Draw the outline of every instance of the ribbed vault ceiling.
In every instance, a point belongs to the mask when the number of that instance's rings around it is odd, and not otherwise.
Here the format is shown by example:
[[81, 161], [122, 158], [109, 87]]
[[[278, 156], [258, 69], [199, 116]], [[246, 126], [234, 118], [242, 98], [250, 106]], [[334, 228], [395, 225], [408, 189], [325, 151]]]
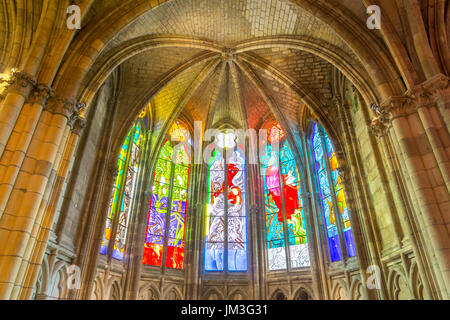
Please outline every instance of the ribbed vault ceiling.
[[[192, 120], [202, 121], [208, 127], [217, 127], [225, 123], [242, 128], [255, 128], [272, 115], [295, 131], [298, 126], [299, 110], [304, 102], [313, 101], [317, 107], [325, 109], [331, 105], [331, 64], [313, 53], [276, 44], [277, 37], [294, 38], [301, 41], [311, 39], [316, 43], [323, 44], [344, 53], [355, 66], [360, 67], [360, 63], [345, 42], [328, 26], [288, 0], [174, 0], [165, 3], [141, 16], [117, 34], [102, 53], [85, 80], [85, 88], [118, 52], [125, 52], [127, 47], [151, 38], [152, 44], [138, 48], [136, 52], [120, 58], [120, 91], [118, 105], [122, 112], [124, 122], [129, 122], [147, 102], [152, 101], [155, 125], [162, 126], [182, 114]], [[257, 45], [247, 50], [239, 50], [254, 40], [268, 39], [274, 39], [273, 44]], [[102, 12], [101, 4], [97, 1], [91, 12]], [[360, 11], [359, 7], [352, 10]]]

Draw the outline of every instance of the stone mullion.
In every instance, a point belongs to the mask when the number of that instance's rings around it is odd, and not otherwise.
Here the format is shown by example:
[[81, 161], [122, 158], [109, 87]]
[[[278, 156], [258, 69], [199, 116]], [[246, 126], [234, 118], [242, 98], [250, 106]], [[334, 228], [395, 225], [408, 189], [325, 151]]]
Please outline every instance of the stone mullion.
[[284, 196], [284, 186], [285, 188], [284, 182], [282, 176], [282, 165], [280, 157], [280, 150], [278, 150], [277, 159], [278, 175], [279, 187], [281, 202], [281, 207], [283, 224], [284, 242], [285, 246], [286, 262], [286, 268], [287, 272], [291, 272], [291, 264], [290, 253], [289, 238], [287, 224], [287, 220], [286, 205]]
[[[57, 210], [57, 206], [61, 196], [61, 191], [68, 174], [74, 155], [79, 138], [79, 132], [77, 128], [74, 129], [77, 131], [69, 133], [68, 141], [64, 149], [64, 154], [59, 167], [55, 185], [52, 189], [50, 201], [46, 209], [43, 220], [40, 226], [39, 235], [36, 243], [33, 249], [33, 253], [29, 267], [26, 273], [26, 280], [19, 298], [22, 299], [30, 299], [34, 285], [37, 279], [50, 235], [54, 220]], [[77, 126], [84, 125], [83, 121], [80, 118], [80, 124], [74, 124]]]
[[308, 196], [305, 195], [304, 203], [307, 204], [310, 228], [309, 229], [310, 232], [308, 237], [309, 243], [315, 242], [309, 249], [311, 260], [311, 265], [313, 281], [313, 285], [316, 293], [316, 299], [329, 299], [329, 295], [327, 281], [327, 273], [326, 269], [328, 254], [323, 254], [327, 251], [328, 247], [322, 244], [327, 243], [323, 236], [324, 236], [322, 218], [321, 220], [322, 213], [320, 209], [317, 205], [318, 201], [314, 195], [317, 195], [313, 181], [315, 175], [314, 168], [314, 164], [310, 161], [313, 159], [306, 136], [304, 134], [301, 141], [305, 156], [305, 178], [307, 177], [307, 181], [305, 180], [304, 185], [305, 192], [308, 192]]
[[21, 167], [29, 167], [31, 163], [24, 160], [32, 138], [40, 117], [43, 107], [46, 103], [51, 91], [48, 87], [40, 86], [33, 92], [33, 95], [22, 109], [12, 132], [0, 161], [0, 170], [4, 172], [0, 179], [0, 218], [6, 206], [6, 205]]
[[448, 233], [440, 215], [440, 210], [436, 199], [434, 195], [434, 189], [431, 185], [428, 174], [423, 162], [423, 156], [419, 154], [415, 155], [414, 150], [411, 150], [411, 140], [422, 132], [414, 127], [421, 124], [417, 114], [410, 114], [409, 120], [401, 111], [405, 110], [405, 105], [394, 105], [395, 116], [392, 120], [392, 125], [397, 137], [401, 149], [405, 157], [405, 164], [411, 179], [412, 191], [415, 193], [419, 208], [423, 216], [422, 220], [425, 231], [429, 236], [430, 240], [429, 252], [435, 252], [436, 260], [432, 259], [434, 262], [436, 274], [442, 280], [443, 286], [440, 293], [444, 299], [448, 295], [446, 287], [449, 285], [450, 273], [448, 260], [450, 256], [449, 249], [450, 241], [448, 238]]
[[35, 86], [36, 82], [33, 76], [17, 70], [13, 70], [10, 79], [6, 80], [8, 87], [5, 93], [5, 97], [0, 106], [0, 156], [2, 156], [8, 140], [25, 102], [28, 98], [33, 87]]
[[170, 223], [170, 219], [172, 212], [172, 205], [173, 189], [175, 173], [175, 163], [172, 157], [171, 166], [171, 174], [169, 184], [169, 191], [167, 207], [166, 212], [166, 219], [164, 235], [163, 242], [163, 253], [161, 261], [161, 264], [162, 274], [165, 274], [167, 267], [167, 260], [166, 262], [167, 256], [169, 237]]
[[[314, 211], [316, 214], [315, 218], [316, 220], [318, 235], [317, 234], [318, 247], [321, 252], [319, 259], [322, 263], [323, 267], [322, 266], [321, 272], [323, 279], [322, 283], [322, 287], [324, 291], [324, 299], [331, 299], [331, 291], [330, 282], [328, 278], [328, 272], [327, 268], [331, 262], [329, 245], [328, 240], [328, 236], [324, 214], [322, 207], [321, 191], [317, 192], [320, 188], [318, 181], [318, 177], [314, 167], [313, 161], [310, 165], [310, 168], [312, 168], [312, 173], [310, 176], [310, 185], [312, 190], [311, 195], [312, 195], [311, 200], [313, 204]], [[311, 144], [306, 154], [309, 159], [314, 159], [314, 146]]]
[[[259, 178], [260, 174], [258, 165], [248, 163], [251, 161], [247, 161], [246, 170], [246, 185], [247, 203], [244, 205], [248, 208], [247, 221], [247, 230], [246, 230], [251, 237], [250, 241], [247, 235], [247, 250], [252, 253], [248, 260], [249, 263], [252, 262], [252, 267], [248, 266], [250, 272], [253, 280], [253, 298], [257, 300], [263, 299], [263, 292], [265, 261], [263, 252], [265, 247], [264, 236], [264, 230], [261, 225], [260, 216], [261, 211], [257, 203], [262, 203], [261, 199], [262, 192], [260, 186], [261, 186]], [[246, 158], [247, 159], [251, 160], [251, 154], [256, 151], [251, 141], [246, 143], [246, 150], [250, 150]], [[251, 243], [252, 250], [249, 249]], [[253, 185], [253, 189], [249, 187]]]
[[61, 141], [68, 118], [74, 107], [73, 103], [59, 99], [54, 101], [51, 108], [55, 114], [45, 111], [42, 114], [27, 153], [27, 158], [35, 161], [29, 172], [21, 169], [0, 223], [0, 241], [3, 251], [2, 268], [5, 272], [0, 277], [0, 298], [8, 298], [13, 288], [13, 284], [19, 270], [32, 229], [51, 173], [51, 169], [56, 158], [59, 145]]
[[[186, 258], [188, 262], [188, 266], [186, 270], [187, 279], [186, 280], [186, 295], [188, 299], [198, 299], [199, 297], [198, 290], [199, 284], [198, 280], [200, 275], [201, 249], [201, 243], [203, 240], [202, 228], [204, 220], [203, 219], [203, 207], [204, 209], [202, 198], [206, 190], [201, 187], [197, 188], [190, 187], [191, 200], [189, 222], [190, 232], [185, 232], [189, 240], [189, 250]], [[204, 174], [203, 176], [204, 167], [202, 163], [200, 164], [192, 164], [192, 174], [191, 185], [203, 186]]]

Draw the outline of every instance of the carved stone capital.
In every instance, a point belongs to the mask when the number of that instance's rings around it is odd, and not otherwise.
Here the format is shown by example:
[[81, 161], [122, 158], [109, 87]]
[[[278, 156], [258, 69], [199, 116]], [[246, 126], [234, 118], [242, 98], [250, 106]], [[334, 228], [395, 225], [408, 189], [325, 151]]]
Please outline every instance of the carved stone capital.
[[64, 116], [70, 121], [73, 114], [79, 115], [80, 110], [85, 107], [85, 105], [77, 102], [73, 99], [68, 99], [56, 96], [49, 99], [45, 107], [45, 110], [53, 114], [59, 114]]
[[445, 96], [450, 94], [450, 78], [443, 74], [438, 74], [421, 84], [421, 86], [430, 98], [434, 100], [440, 97], [441, 96]]
[[27, 96], [33, 87], [36, 86], [36, 82], [35, 78], [31, 75], [17, 69], [12, 69], [11, 74], [4, 74], [0, 76], [0, 85], [2, 97], [5, 97], [8, 92], [16, 92], [24, 96]]
[[53, 89], [47, 86], [42, 84], [38, 84], [33, 91], [31, 96], [30, 99], [30, 103], [34, 104], [38, 104], [42, 106], [45, 106], [49, 98], [54, 97], [54, 93]]
[[375, 116], [371, 123], [371, 131], [375, 136], [380, 137], [387, 135], [389, 131], [392, 126], [392, 121], [397, 117], [409, 114], [412, 110], [411, 97], [405, 96], [401, 96], [397, 97], [390, 97], [379, 106], [372, 104], [371, 109], [375, 112]]

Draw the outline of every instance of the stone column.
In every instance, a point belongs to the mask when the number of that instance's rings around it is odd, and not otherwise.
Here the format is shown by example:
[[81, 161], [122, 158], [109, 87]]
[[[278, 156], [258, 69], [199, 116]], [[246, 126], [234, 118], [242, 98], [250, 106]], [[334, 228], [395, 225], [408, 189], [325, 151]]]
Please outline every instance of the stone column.
[[75, 102], [59, 98], [53, 98], [47, 105], [47, 109], [43, 111], [40, 118], [24, 160], [30, 165], [26, 167], [22, 165], [0, 221], [0, 269], [4, 272], [0, 273], [0, 299], [9, 299], [15, 285], [22, 285], [15, 282], [18, 275], [39, 210], [52, 171], [68, 120], [75, 108]]
[[85, 120], [76, 115], [69, 121], [70, 131], [67, 143], [64, 148], [63, 156], [59, 166], [55, 183], [51, 191], [50, 200], [46, 208], [43, 216], [38, 225], [38, 235], [34, 242], [33, 246], [28, 246], [33, 248], [28, 265], [24, 286], [20, 294], [19, 299], [30, 299], [34, 285], [39, 274], [39, 271], [45, 252], [57, 210], [58, 203], [61, 197], [61, 191], [65, 181], [69, 172], [81, 131], [84, 127], [86, 123]]
[[[386, 131], [393, 127], [391, 132], [397, 140], [400, 147], [399, 156], [403, 160], [411, 182], [409, 189], [417, 204], [416, 213], [417, 219], [421, 224], [421, 230], [427, 240], [428, 260], [432, 261], [434, 273], [441, 285], [437, 294], [444, 299], [448, 298], [448, 289], [450, 285], [450, 238], [448, 229], [450, 224], [449, 214], [450, 210], [450, 203], [449, 194], [445, 184], [445, 179], [439, 167], [439, 156], [435, 154], [432, 145], [438, 146], [435, 141], [430, 141], [429, 136], [434, 140], [433, 132], [434, 128], [430, 126], [428, 110], [418, 111], [422, 108], [428, 108], [422, 104], [423, 100], [408, 96], [392, 97], [382, 104], [378, 111], [378, 117], [374, 120], [373, 125], [377, 126], [379, 131]], [[423, 121], [418, 113], [422, 113]]]
[[30, 167], [30, 161], [24, 161], [30, 144], [43, 108], [46, 104], [48, 99], [52, 94], [52, 89], [43, 85], [38, 85], [33, 91], [28, 101], [23, 107], [11, 133], [5, 149], [0, 160], [0, 172], [4, 172], [0, 177], [0, 218], [5, 208], [21, 167]]
[[32, 75], [13, 69], [11, 75], [7, 81], [7, 88], [5, 91], [5, 97], [0, 107], [0, 155], [2, 155], [20, 112], [24, 104], [36, 83], [36, 81]]

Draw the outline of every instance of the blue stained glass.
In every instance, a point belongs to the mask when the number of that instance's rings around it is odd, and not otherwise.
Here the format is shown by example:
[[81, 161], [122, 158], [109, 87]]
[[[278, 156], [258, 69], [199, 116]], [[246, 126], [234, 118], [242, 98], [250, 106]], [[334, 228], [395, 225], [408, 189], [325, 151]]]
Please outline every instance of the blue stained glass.
[[[225, 269], [231, 272], [244, 271], [248, 271], [247, 244], [247, 226], [245, 204], [245, 161], [239, 151], [235, 151], [226, 166], [220, 153], [215, 151], [212, 155], [209, 161], [208, 176], [208, 201], [206, 209], [204, 265], [204, 270], [209, 272], [214, 271], [225, 271]], [[227, 249], [225, 252], [225, 240]]]
[[[314, 122], [312, 139], [314, 151], [316, 173], [318, 177], [322, 200], [322, 206], [324, 214], [324, 218], [327, 230], [331, 261], [338, 261], [342, 259], [342, 254], [336, 226], [337, 219], [342, 220], [343, 226], [343, 239], [345, 240], [348, 256], [351, 257], [356, 256], [355, 248], [350, 219], [340, 175], [338, 170], [339, 166], [335, 151], [330, 139], [323, 128]], [[334, 185], [332, 186], [329, 185], [329, 177]], [[336, 203], [332, 199], [332, 193], [335, 197]], [[328, 172], [327, 163], [330, 169]], [[322, 142], [323, 137], [324, 146]]]
[[231, 271], [247, 271], [248, 261], [247, 249], [247, 245], [244, 243], [229, 243], [228, 246], [228, 270]]

